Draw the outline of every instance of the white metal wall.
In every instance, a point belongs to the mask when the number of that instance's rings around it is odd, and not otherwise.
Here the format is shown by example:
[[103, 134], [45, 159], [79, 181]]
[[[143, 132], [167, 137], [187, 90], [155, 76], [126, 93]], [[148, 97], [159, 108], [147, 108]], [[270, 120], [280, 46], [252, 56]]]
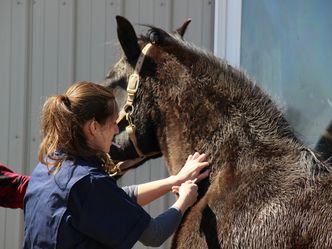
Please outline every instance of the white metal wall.
[[[115, 15], [123, 15], [134, 23], [150, 24], [170, 30], [181, 25], [189, 17], [193, 18], [185, 38], [212, 51], [213, 44], [214, 0], [0, 0], [0, 157], [0, 161], [7, 164], [17, 172], [29, 174], [36, 164], [36, 158], [39, 141], [39, 117], [42, 104], [47, 96], [62, 92], [72, 83], [78, 80], [89, 80], [98, 81], [102, 80], [109, 67], [120, 57], [120, 51], [116, 36]], [[17, 249], [21, 247], [23, 228], [22, 220], [23, 216], [23, 211], [0, 208], [0, 249]], [[129, 172], [119, 183], [124, 185], [143, 182], [153, 179], [159, 179], [168, 175], [161, 160], [153, 160], [136, 170]], [[167, 208], [173, 197], [169, 196], [145, 208], [154, 216], [158, 214]], [[140, 26], [135, 26], [138, 32], [142, 31]], [[134, 248], [144, 248], [138, 243]]]
[[[22, 172], [24, 172], [26, 148], [25, 144], [26, 140], [27, 125], [26, 104], [28, 87], [26, 79], [27, 75], [27, 57], [28, 39], [26, 35], [27, 29], [27, 24], [26, 22], [28, 15], [26, 6], [20, 2], [6, 0], [0, 2], [0, 23], [1, 27], [0, 32], [0, 108], [0, 160], [11, 165], [13, 169]], [[22, 213], [15, 210], [4, 209], [0, 209], [0, 248], [8, 249], [11, 248], [15, 249], [20, 247], [20, 239], [22, 232], [21, 219], [22, 221]]]

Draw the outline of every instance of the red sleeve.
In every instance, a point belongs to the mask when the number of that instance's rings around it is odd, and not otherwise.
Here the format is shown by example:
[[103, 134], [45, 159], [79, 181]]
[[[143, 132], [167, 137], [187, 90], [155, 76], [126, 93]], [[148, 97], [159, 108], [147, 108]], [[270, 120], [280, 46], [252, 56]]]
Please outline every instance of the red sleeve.
[[5, 165], [0, 163], [0, 206], [4, 207], [13, 208], [23, 208], [23, 200], [28, 184], [30, 177], [28, 176], [18, 174], [14, 172]]

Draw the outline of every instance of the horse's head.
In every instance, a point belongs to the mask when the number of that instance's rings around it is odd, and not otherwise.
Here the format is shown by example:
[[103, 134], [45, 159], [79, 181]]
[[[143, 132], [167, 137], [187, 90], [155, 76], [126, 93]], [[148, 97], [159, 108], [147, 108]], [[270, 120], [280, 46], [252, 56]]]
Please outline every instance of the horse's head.
[[[159, 140], [160, 136], [160, 131], [158, 128], [165, 118], [161, 115], [157, 96], [155, 92], [157, 85], [162, 83], [156, 80], [156, 74], [158, 70], [158, 63], [166, 60], [163, 58], [163, 47], [171, 46], [178, 39], [182, 39], [190, 20], [188, 20], [172, 34], [170, 34], [158, 28], [151, 27], [145, 36], [137, 37], [133, 27], [128, 20], [117, 15], [117, 26], [118, 38], [122, 48], [124, 55], [113, 67], [107, 75], [104, 83], [113, 90], [118, 104], [121, 110], [118, 122], [120, 132], [115, 138], [110, 153], [114, 161], [121, 161], [140, 158], [132, 163], [135, 167], [145, 160], [151, 158], [161, 156], [161, 152]], [[130, 78], [135, 78], [133, 83]], [[145, 47], [149, 44], [150, 48]], [[135, 76], [130, 76], [135, 73]], [[137, 64], [142, 63], [142, 65]]]

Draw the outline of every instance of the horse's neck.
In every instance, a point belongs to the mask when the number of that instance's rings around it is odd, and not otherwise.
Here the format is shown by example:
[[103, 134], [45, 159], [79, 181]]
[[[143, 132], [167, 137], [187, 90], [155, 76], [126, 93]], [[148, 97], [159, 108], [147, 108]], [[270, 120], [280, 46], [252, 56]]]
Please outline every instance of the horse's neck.
[[162, 134], [160, 140], [160, 144], [161, 150], [167, 164], [168, 169], [171, 174], [175, 174], [181, 169], [185, 162], [188, 155], [192, 153], [182, 134], [183, 128], [183, 123], [179, 122], [178, 118], [176, 117], [174, 112], [170, 112], [166, 117], [166, 125], [167, 126], [163, 127]]
[[170, 57], [164, 64], [162, 70], [158, 70], [160, 80], [164, 83], [159, 85], [157, 97], [160, 101], [160, 110], [166, 117], [165, 127], [163, 127], [161, 146], [171, 172], [176, 172], [183, 164], [188, 154], [198, 150], [202, 152], [207, 152], [212, 155], [216, 154], [215, 150], [220, 151], [221, 149], [232, 154], [236, 149], [245, 151], [248, 146], [253, 146], [267, 153], [281, 147], [288, 149], [291, 145], [297, 147], [297, 140], [285, 118], [267, 95], [257, 86], [252, 83], [245, 74], [214, 58], [210, 64], [208, 56], [196, 62], [191, 67], [183, 65]]

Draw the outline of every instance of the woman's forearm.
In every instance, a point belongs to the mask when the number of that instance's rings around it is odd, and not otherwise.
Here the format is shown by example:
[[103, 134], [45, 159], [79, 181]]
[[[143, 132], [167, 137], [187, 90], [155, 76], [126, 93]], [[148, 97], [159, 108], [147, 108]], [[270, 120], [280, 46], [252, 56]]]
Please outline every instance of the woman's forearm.
[[180, 184], [177, 179], [176, 176], [171, 176], [164, 179], [159, 180], [146, 183], [138, 185], [138, 188], [137, 203], [141, 205], [142, 206], [146, 205], [164, 195], [170, 191], [171, 191], [172, 186], [178, 185]]
[[179, 225], [181, 221], [182, 216], [181, 211], [173, 207], [162, 214], [155, 218], [151, 218], [151, 220], [148, 226], [145, 230], [141, 236], [139, 240], [142, 243], [147, 246], [158, 247], [175, 232]]
[[175, 186], [179, 187], [183, 183], [189, 180], [199, 181], [207, 177], [208, 177], [209, 171], [200, 172], [209, 165], [206, 159], [206, 154], [200, 154], [197, 152], [193, 155], [189, 155], [187, 160], [185, 164], [177, 174], [164, 179], [142, 184], [138, 185], [138, 190], [137, 203], [143, 206], [171, 191], [172, 187]]

